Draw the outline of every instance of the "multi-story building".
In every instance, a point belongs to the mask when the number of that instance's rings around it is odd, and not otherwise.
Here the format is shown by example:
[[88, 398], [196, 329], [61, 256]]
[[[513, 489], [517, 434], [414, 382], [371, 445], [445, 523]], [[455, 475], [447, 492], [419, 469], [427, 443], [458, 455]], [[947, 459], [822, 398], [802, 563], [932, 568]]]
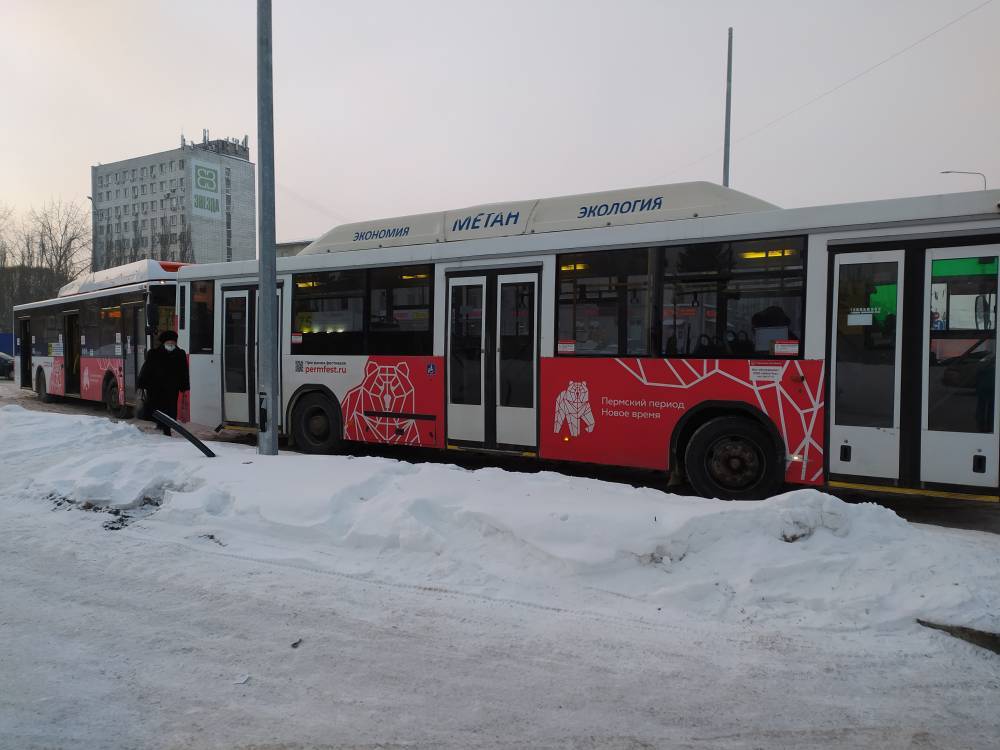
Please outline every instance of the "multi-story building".
[[250, 162], [247, 138], [214, 140], [204, 131], [201, 143], [187, 142], [182, 135], [180, 148], [92, 167], [93, 253], [91, 270], [98, 270], [146, 258], [204, 263], [252, 259], [256, 256], [255, 177], [254, 164]]

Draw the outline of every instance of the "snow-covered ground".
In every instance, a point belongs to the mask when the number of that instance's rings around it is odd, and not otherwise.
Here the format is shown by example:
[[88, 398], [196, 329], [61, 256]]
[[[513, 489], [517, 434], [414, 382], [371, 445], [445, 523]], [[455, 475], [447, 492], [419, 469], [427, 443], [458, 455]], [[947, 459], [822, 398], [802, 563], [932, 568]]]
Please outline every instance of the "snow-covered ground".
[[549, 473], [525, 474], [359, 457], [259, 456], [250, 448], [219, 444], [219, 458], [206, 459], [180, 438], [164, 438], [104, 419], [2, 407], [0, 419], [0, 747], [767, 747], [994, 747], [999, 733], [1000, 657], [914, 623], [917, 617], [1000, 631], [1000, 536], [913, 525], [875, 504], [850, 505], [815, 491], [802, 489], [762, 503], [723, 503]]

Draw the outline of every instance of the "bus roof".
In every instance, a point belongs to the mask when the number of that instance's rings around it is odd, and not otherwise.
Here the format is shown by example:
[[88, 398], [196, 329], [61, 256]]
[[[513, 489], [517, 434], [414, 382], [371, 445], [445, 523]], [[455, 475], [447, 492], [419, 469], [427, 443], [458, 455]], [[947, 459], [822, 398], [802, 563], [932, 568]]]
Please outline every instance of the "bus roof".
[[301, 255], [442, 242], [655, 222], [777, 209], [774, 205], [745, 193], [708, 182], [688, 182], [550, 198], [487, 204], [447, 211], [391, 218], [337, 226], [300, 251]]
[[174, 279], [178, 269], [187, 264], [175, 262], [145, 259], [124, 265], [86, 274], [60, 288], [58, 298], [149, 281]]
[[[468, 257], [487, 258], [581, 251], [611, 246], [720, 241], [737, 237], [744, 239], [830, 232], [851, 232], [859, 230], [885, 229], [887, 238], [903, 227], [925, 226], [929, 230], [947, 223], [967, 225], [969, 232], [1000, 234], [1000, 190], [964, 192], [786, 209], [773, 208], [721, 215], [557, 232], [529, 233], [514, 237], [489, 237], [423, 244], [414, 240], [399, 242], [390, 253], [376, 246], [354, 248], [359, 252], [329, 252], [314, 248], [312, 252], [276, 259], [279, 273], [301, 272], [330, 267], [358, 267], [452, 261]], [[178, 272], [179, 279], [249, 278], [257, 273], [257, 260], [189, 265]]]

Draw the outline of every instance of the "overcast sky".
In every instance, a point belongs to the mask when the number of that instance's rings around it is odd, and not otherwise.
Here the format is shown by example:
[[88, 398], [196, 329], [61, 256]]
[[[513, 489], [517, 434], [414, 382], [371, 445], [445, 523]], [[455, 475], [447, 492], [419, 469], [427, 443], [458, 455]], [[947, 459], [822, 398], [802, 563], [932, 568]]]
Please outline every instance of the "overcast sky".
[[[477, 204], [690, 180], [721, 181], [727, 26], [735, 26], [732, 186], [787, 207], [978, 189], [979, 177], [939, 175], [945, 169], [982, 170], [1000, 188], [999, 0], [979, 10], [832, 94], [744, 140], [761, 126], [845, 81], [981, 4], [984, 0], [813, 0], [709, 2], [654, 0], [491, 2], [274, 0], [274, 48], [278, 240], [312, 238], [339, 223]], [[21, 210], [51, 198], [87, 202], [90, 165], [173, 148], [209, 128], [213, 137], [250, 135], [251, 159], [256, 160], [255, 2], [251, 0], [0, 0], [0, 72], [4, 104], [0, 111], [0, 202]]]

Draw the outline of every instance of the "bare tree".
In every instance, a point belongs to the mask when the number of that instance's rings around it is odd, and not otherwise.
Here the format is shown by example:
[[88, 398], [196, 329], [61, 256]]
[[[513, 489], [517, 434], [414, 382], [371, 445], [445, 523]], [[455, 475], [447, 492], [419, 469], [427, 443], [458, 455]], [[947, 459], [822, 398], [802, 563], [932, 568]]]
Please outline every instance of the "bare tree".
[[169, 226], [163, 226], [157, 237], [160, 249], [159, 260], [169, 260], [170, 237]]
[[0, 206], [0, 330], [8, 329], [11, 321], [11, 309], [14, 305], [57, 296], [59, 288], [84, 272], [90, 266], [90, 214], [79, 205], [53, 201], [38, 209], [31, 209], [18, 222], [12, 210]]
[[179, 252], [178, 260], [181, 262], [194, 263], [192, 233], [191, 226], [189, 225], [178, 234]]
[[28, 214], [27, 228], [37, 244], [38, 265], [51, 270], [55, 275], [69, 281], [76, 278], [89, 266], [91, 245], [90, 214], [78, 204], [54, 200], [46, 204], [40, 209], [31, 209]]

